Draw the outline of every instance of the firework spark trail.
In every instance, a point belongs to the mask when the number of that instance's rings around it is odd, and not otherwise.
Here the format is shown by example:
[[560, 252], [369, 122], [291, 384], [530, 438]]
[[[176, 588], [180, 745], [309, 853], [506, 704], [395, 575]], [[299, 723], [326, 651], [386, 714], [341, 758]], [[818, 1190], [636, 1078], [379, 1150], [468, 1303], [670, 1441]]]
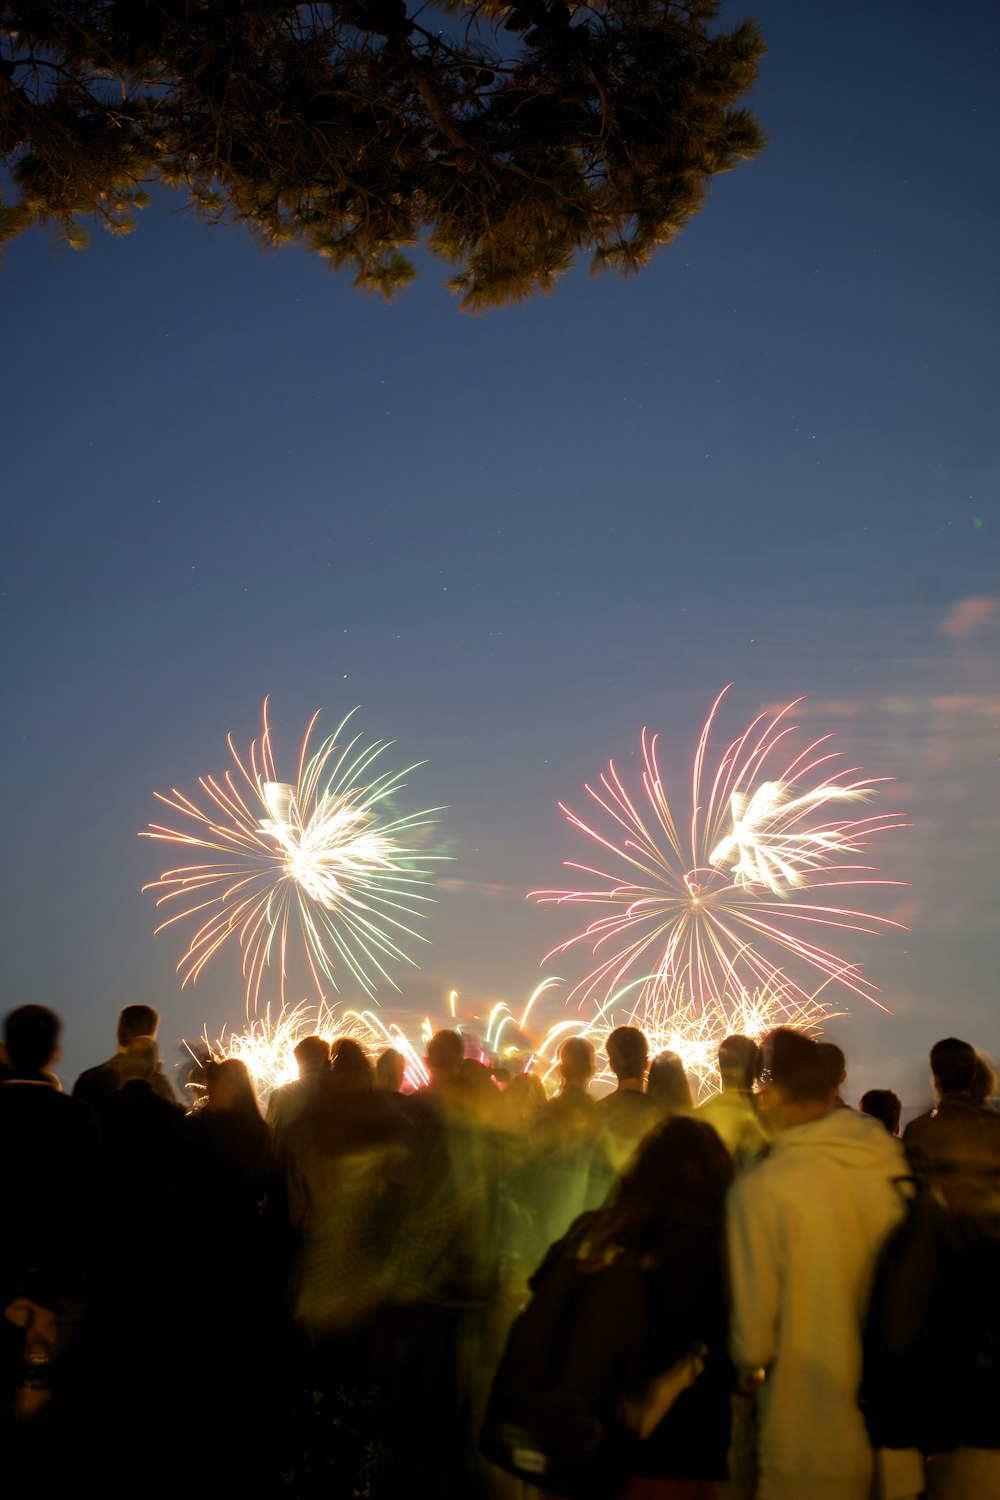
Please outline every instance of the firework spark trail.
[[[715, 701], [697, 742], [692, 774], [689, 834], [682, 842], [667, 799], [658, 758], [658, 736], [641, 733], [643, 799], [633, 799], [611, 761], [597, 786], [584, 789], [614, 826], [606, 833], [559, 803], [569, 823], [597, 843], [614, 862], [611, 870], [566, 861], [567, 865], [597, 882], [582, 889], [533, 891], [539, 902], [594, 906], [605, 912], [545, 956], [543, 963], [583, 943], [601, 961], [569, 994], [581, 1007], [619, 992], [640, 971], [654, 970], [645, 981], [647, 995], [670, 994], [697, 1008], [724, 1009], [728, 1000], [762, 992], [797, 1015], [812, 1002], [809, 992], [786, 969], [790, 960], [825, 983], [832, 981], [883, 1008], [877, 987], [861, 975], [857, 965], [811, 939], [812, 927], [876, 933], [903, 925], [875, 914], [804, 897], [836, 888], [899, 884], [876, 878], [875, 867], [845, 859], [862, 851], [874, 835], [903, 825], [902, 815], [890, 813], [850, 820], [829, 817], [829, 805], [867, 799], [883, 779], [857, 778], [858, 767], [837, 768], [840, 754], [826, 748], [832, 735], [821, 736], [790, 757], [787, 742], [797, 729], [788, 719], [801, 698], [775, 712], [761, 713], [723, 753], [712, 776], [705, 771], [710, 738], [725, 688]], [[781, 771], [758, 780], [779, 759]]]
[[[324, 1003], [314, 1006], [304, 1002], [281, 1010], [273, 1022], [269, 1008], [262, 1017], [254, 1018], [242, 1032], [230, 1031], [212, 1041], [205, 1033], [201, 1042], [211, 1057], [240, 1059], [248, 1068], [258, 1099], [265, 1105], [273, 1090], [299, 1077], [293, 1049], [306, 1035], [318, 1035], [331, 1044], [343, 1036], [359, 1042], [373, 1062], [385, 1048], [395, 1048], [403, 1056], [405, 1086], [413, 1090], [426, 1086], [430, 1081], [424, 1060], [426, 1045], [436, 1028], [427, 1015], [412, 1029], [371, 1009], [339, 1011]], [[478, 1015], [471, 1014], [458, 1018], [457, 991], [449, 994], [448, 1014], [440, 1023], [473, 1038], [482, 1061], [493, 1061], [506, 1054], [521, 1054], [522, 1048], [504, 1045], [504, 1034], [510, 1025], [524, 1040], [527, 1023], [537, 1000], [561, 981], [549, 977], [536, 986], [519, 1014], [502, 1001], [491, 1006], [485, 1025]]]
[[[495, 1063], [517, 1055], [525, 1066], [531, 1065], [531, 1054], [524, 1056], [524, 1049], [512, 1041], [505, 1044], [504, 1037], [509, 1026], [522, 1041], [529, 1040], [528, 1022], [536, 1002], [547, 992], [562, 981], [556, 977], [547, 977], [535, 987], [519, 1014], [502, 1000], [491, 1007], [485, 1022], [476, 1014], [458, 1017], [456, 990], [449, 993], [449, 1017], [441, 1023], [443, 1028], [457, 1030], [473, 1040], [482, 1062]], [[418, 1036], [414, 1038], [396, 1021], [387, 1022], [374, 1011], [345, 1011], [344, 1020], [350, 1034], [369, 1049], [393, 1047], [404, 1057], [406, 1082], [412, 1088], [425, 1086], [430, 1080], [424, 1062], [425, 1046], [437, 1028], [426, 1015], [420, 1024]]]
[[412, 769], [370, 775], [370, 768], [393, 742], [383, 740], [361, 748], [361, 735], [343, 736], [355, 709], [310, 757], [309, 745], [319, 714], [312, 717], [302, 743], [294, 785], [277, 779], [265, 699], [262, 736], [242, 759], [229, 736], [227, 742], [237, 771], [198, 778], [207, 808], [176, 790], [156, 798], [191, 823], [187, 829], [152, 824], [140, 836], [222, 856], [167, 870], [142, 889], [158, 891], [156, 906], [180, 905], [155, 931], [192, 919], [202, 919], [177, 966], [185, 984], [195, 981], [221, 947], [234, 937], [241, 948], [248, 1017], [257, 1012], [265, 973], [276, 959], [282, 1008], [290, 945], [298, 935], [319, 1000], [326, 1001], [326, 983], [336, 990], [335, 969], [343, 967], [373, 999], [379, 977], [397, 988], [385, 965], [413, 961], [399, 944], [406, 938], [428, 941], [405, 923], [433, 899], [421, 890], [437, 857], [417, 847], [412, 835], [432, 824], [437, 808], [402, 817], [392, 816], [389, 804]]
[[553, 1024], [538, 1048], [534, 1066], [548, 1085], [554, 1082], [560, 1045], [573, 1036], [590, 1041], [599, 1060], [605, 1059], [605, 1067], [596, 1074], [596, 1081], [612, 1089], [617, 1081], [606, 1062], [605, 1050], [608, 1036], [617, 1026], [635, 1026], [646, 1034], [651, 1059], [665, 1050], [677, 1053], [696, 1095], [703, 1100], [721, 1088], [718, 1066], [719, 1043], [734, 1032], [759, 1040], [775, 1026], [792, 1024], [816, 1036], [825, 1022], [839, 1015], [812, 1001], [791, 1009], [786, 998], [765, 989], [726, 996], [721, 1004], [696, 1005], [680, 986], [665, 987], [656, 983], [656, 975], [645, 975], [612, 994], [590, 1019], [568, 1018]]

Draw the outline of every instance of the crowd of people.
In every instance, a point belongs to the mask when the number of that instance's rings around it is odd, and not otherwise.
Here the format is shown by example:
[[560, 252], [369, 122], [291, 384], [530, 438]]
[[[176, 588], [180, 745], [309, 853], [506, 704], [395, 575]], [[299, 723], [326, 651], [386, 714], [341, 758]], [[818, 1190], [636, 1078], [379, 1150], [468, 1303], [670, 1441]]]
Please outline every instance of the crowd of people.
[[579, 1036], [562, 1044], [554, 1096], [531, 1071], [500, 1075], [447, 1029], [427, 1043], [427, 1086], [409, 1091], [398, 1052], [369, 1058], [355, 1040], [306, 1037], [296, 1047], [299, 1080], [273, 1091], [263, 1113], [243, 1064], [208, 1058], [183, 1104], [160, 1065], [157, 1012], [142, 1004], [121, 1011], [115, 1054], [62, 1093], [55, 1073], [61, 1022], [49, 1008], [29, 1004], [6, 1016], [0, 1076], [0, 1126], [6, 1187], [0, 1254], [3, 1465], [29, 1482], [97, 1483], [104, 1494], [174, 1481], [198, 1496], [222, 1485], [251, 1495], [413, 1497], [474, 1500], [539, 1493], [628, 1500], [981, 1500], [1000, 1495], [1000, 1127], [992, 1068], [967, 1042], [948, 1037], [929, 1056], [937, 1105], [900, 1130], [900, 1099], [878, 1089], [849, 1106], [843, 1052], [787, 1027], [758, 1040], [731, 1035], [719, 1047], [720, 1092], [698, 1107], [677, 1056], [649, 1057], [646, 1036], [631, 1026], [610, 1032], [605, 1051], [617, 1087], [596, 1099], [594, 1047]]

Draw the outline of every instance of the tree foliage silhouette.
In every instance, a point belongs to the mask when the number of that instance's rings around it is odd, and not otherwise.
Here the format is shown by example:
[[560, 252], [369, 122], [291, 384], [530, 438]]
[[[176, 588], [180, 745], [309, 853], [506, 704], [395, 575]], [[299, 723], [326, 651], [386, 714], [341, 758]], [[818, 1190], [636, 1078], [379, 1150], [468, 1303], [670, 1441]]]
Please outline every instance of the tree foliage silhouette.
[[132, 230], [154, 184], [179, 190], [204, 215], [247, 224], [267, 246], [296, 241], [354, 273], [356, 286], [390, 296], [416, 273], [404, 250], [421, 242], [455, 269], [449, 284], [470, 311], [544, 292], [584, 252], [597, 268], [636, 272], [700, 210], [712, 176], [754, 156], [764, 144], [759, 126], [739, 101], [754, 81], [764, 47], [754, 22], [714, 32], [718, 0], [598, 0], [583, 6], [560, 0], [445, 0], [438, 9], [401, 0], [348, 0], [307, 6], [274, 0], [66, 0], [5, 5], [0, 30], [0, 148], [8, 190], [0, 205], [0, 244], [33, 225], [50, 225], [76, 249], [88, 243], [88, 220], [120, 235]]

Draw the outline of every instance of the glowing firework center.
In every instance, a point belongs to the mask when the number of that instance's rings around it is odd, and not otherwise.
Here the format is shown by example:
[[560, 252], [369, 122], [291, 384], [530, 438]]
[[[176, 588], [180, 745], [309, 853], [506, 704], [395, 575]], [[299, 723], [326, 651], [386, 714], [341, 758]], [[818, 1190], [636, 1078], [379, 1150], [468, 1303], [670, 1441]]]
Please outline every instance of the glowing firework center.
[[155, 931], [192, 919], [199, 922], [177, 966], [185, 984], [194, 981], [219, 950], [234, 938], [241, 949], [248, 1018], [257, 1013], [266, 974], [277, 970], [277, 1002], [284, 1008], [287, 971], [293, 951], [302, 955], [318, 1001], [323, 1005], [344, 971], [372, 998], [382, 980], [398, 989], [388, 969], [395, 963], [415, 963], [403, 943], [426, 940], [409, 925], [433, 899], [426, 891], [433, 863], [442, 857], [425, 851], [419, 831], [432, 827], [437, 809], [396, 817], [390, 804], [412, 769], [371, 775], [371, 769], [392, 743], [384, 740], [364, 747], [360, 735], [345, 736], [350, 714], [312, 756], [308, 748], [318, 715], [312, 717], [302, 744], [295, 784], [277, 778], [265, 700], [262, 736], [243, 759], [228, 740], [235, 769], [198, 779], [207, 807], [177, 791], [156, 797], [184, 820], [181, 828], [152, 824], [142, 836], [188, 848], [197, 854], [197, 862], [165, 871], [145, 889], [157, 891], [157, 906], [179, 906]]
[[351, 893], [349, 881], [377, 870], [395, 870], [392, 840], [370, 828], [372, 813], [352, 807], [349, 794], [338, 802], [335, 798], [323, 797], [309, 820], [303, 824], [295, 800], [295, 788], [285, 783], [265, 782], [260, 791], [272, 817], [261, 820], [260, 830], [274, 837], [285, 854], [283, 870], [314, 901], [331, 911], [343, 902], [362, 905]]

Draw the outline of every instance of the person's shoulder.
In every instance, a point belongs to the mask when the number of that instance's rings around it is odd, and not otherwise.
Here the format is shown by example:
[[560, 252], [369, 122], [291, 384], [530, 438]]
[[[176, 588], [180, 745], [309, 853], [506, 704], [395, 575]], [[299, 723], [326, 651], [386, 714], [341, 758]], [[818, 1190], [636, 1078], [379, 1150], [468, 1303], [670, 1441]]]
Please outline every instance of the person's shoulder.
[[8, 1128], [18, 1122], [28, 1128], [37, 1128], [48, 1134], [54, 1133], [71, 1140], [78, 1138], [85, 1143], [97, 1135], [97, 1119], [94, 1109], [86, 1102], [40, 1082], [25, 1082], [10, 1078], [0, 1086], [0, 1116]]
[[655, 1104], [652, 1098], [643, 1091], [627, 1089], [616, 1089], [596, 1102], [598, 1107], [608, 1114], [631, 1112], [639, 1113], [651, 1109], [655, 1109]]
[[546, 1101], [545, 1112], [549, 1119], [558, 1120], [565, 1116], [589, 1116], [598, 1107], [599, 1102], [585, 1090], [577, 1088], [572, 1090], [565, 1090]]
[[83, 1071], [77, 1078], [72, 1091], [72, 1097], [90, 1103], [98, 1102], [117, 1089], [120, 1082], [119, 1074], [113, 1063], [112, 1059]]

